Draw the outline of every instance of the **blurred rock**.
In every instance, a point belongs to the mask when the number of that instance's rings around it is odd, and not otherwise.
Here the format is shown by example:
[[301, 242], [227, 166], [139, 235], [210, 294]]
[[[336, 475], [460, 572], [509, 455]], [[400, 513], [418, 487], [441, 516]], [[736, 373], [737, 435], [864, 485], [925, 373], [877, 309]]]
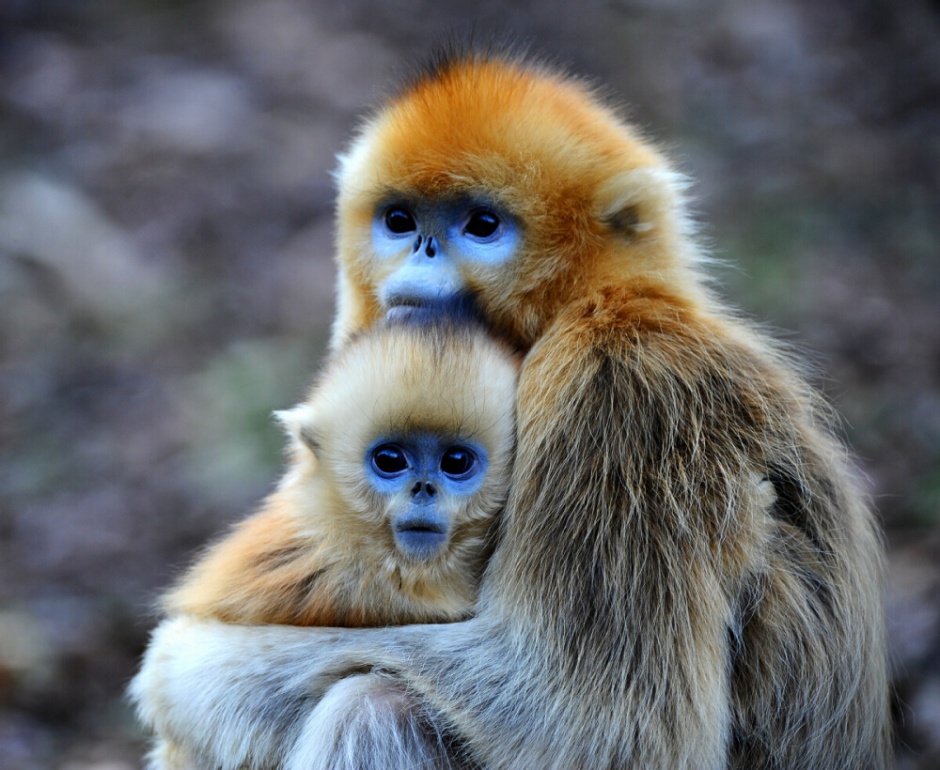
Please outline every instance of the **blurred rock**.
[[175, 62], [157, 61], [145, 66], [145, 75], [136, 85], [121, 113], [120, 121], [125, 132], [140, 142], [183, 153], [236, 153], [248, 147], [256, 127], [248, 89], [244, 80], [223, 72], [190, 68]]
[[922, 759], [927, 762], [932, 761], [940, 763], [940, 676], [935, 676], [930, 678], [919, 687], [912, 703], [914, 725], [911, 725], [923, 742], [923, 754]]
[[901, 671], [909, 670], [927, 661], [940, 640], [940, 571], [937, 560], [937, 548], [921, 543], [893, 548], [890, 554], [887, 598], [889, 635], [892, 641], [895, 663]]
[[232, 4], [230, 12], [218, 16], [216, 22], [226, 35], [235, 54], [260, 79], [279, 93], [319, 104], [321, 108], [347, 112], [359, 110], [376, 96], [399, 61], [399, 55], [380, 37], [355, 30], [345, 30], [339, 34], [328, 26], [330, 14], [324, 14], [322, 8], [286, 0], [276, 0], [265, 3], [241, 2]]
[[29, 613], [17, 610], [0, 610], [0, 703], [12, 697], [12, 691], [33, 690], [49, 685], [53, 675], [53, 660], [52, 647], [40, 622]]
[[127, 235], [78, 189], [40, 174], [22, 173], [0, 177], [0, 254], [32, 262], [47, 272], [63, 291], [63, 300], [76, 304], [84, 313], [128, 315], [150, 302], [161, 286], [161, 275], [144, 261]]

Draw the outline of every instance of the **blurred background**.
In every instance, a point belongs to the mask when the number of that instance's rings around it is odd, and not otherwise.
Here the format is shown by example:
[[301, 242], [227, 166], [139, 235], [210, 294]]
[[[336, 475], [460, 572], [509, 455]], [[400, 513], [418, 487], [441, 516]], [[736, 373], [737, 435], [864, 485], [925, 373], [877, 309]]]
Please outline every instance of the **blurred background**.
[[889, 547], [888, 609], [896, 685], [900, 768], [937, 769], [940, 757], [940, 4], [935, 0], [613, 0], [602, 2], [281, 0], [1, 0], [0, 5], [0, 766], [9, 770], [127, 770], [140, 767], [143, 739], [121, 695], [155, 621], [152, 600], [201, 544], [249, 511], [278, 476], [281, 440], [269, 414], [298, 400], [323, 351], [333, 307], [331, 169], [359, 114], [441, 35], [494, 32], [513, 35], [603, 83], [694, 180], [695, 208], [726, 296], [807, 354], [819, 373], [816, 381], [836, 404], [883, 520]]

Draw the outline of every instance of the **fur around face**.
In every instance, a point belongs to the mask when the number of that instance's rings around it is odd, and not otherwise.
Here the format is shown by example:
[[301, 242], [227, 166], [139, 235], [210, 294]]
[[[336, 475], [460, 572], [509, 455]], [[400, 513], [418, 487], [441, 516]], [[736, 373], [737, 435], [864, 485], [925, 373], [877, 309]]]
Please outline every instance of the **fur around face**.
[[[305, 403], [278, 415], [290, 438], [290, 464], [280, 484], [259, 511], [205, 553], [163, 602], [168, 615], [184, 614], [244, 624], [271, 623], [298, 625], [361, 626], [454, 620], [469, 616], [475, 601], [479, 579], [491, 546], [489, 530], [505, 501], [512, 465], [516, 363], [511, 354], [475, 328], [385, 326], [360, 336], [332, 358]], [[364, 468], [367, 450], [378, 437], [418, 432], [444, 436], [454, 443], [473, 439], [485, 448], [489, 461], [482, 486], [468, 498], [457, 499], [440, 490], [438, 505], [447, 511], [453, 530], [447, 549], [430, 560], [418, 561], [401, 554], [394, 545], [389, 508], [397, 501], [378, 494], [367, 481]]]
[[[156, 636], [135, 687], [146, 719], [171, 729], [220, 767], [367, 768], [406, 766], [569, 769], [582, 767], [687, 770], [876, 770], [890, 765], [889, 701], [881, 591], [881, 549], [877, 527], [825, 407], [789, 356], [709, 294], [698, 274], [700, 259], [682, 208], [681, 183], [660, 155], [578, 81], [513, 59], [471, 56], [454, 59], [418, 79], [366, 123], [339, 168], [339, 314], [334, 327], [335, 348], [379, 319], [378, 289], [395, 264], [371, 253], [369, 229], [376, 205], [391, 193], [446, 200], [455, 195], [479, 194], [511, 212], [523, 234], [521, 250], [509, 265], [465, 268], [463, 278], [493, 332], [527, 351], [519, 381], [517, 455], [498, 545], [484, 576], [478, 613], [458, 624], [278, 635], [171, 621]], [[249, 650], [262, 645], [249, 673], [234, 675], [222, 643]], [[197, 714], [183, 696], [197, 685], [210, 690]], [[186, 655], [176, 648], [212, 639], [212, 652]]]
[[464, 285], [483, 307], [488, 323], [521, 347], [529, 348], [567, 303], [609, 283], [646, 282], [653, 275], [681, 298], [700, 304], [705, 296], [694, 273], [699, 255], [685, 239], [688, 223], [680, 207], [684, 181], [654, 150], [579, 83], [547, 70], [497, 58], [447, 62], [440, 71], [423, 77], [366, 123], [341, 161], [338, 173], [338, 260], [341, 268], [338, 316], [334, 328], [334, 347], [378, 318], [377, 288], [399, 262], [375, 257], [370, 242], [370, 225], [378, 205], [392, 195], [446, 200], [461, 196], [479, 197], [509, 211], [524, 232], [524, 254], [507, 266], [462, 265]]

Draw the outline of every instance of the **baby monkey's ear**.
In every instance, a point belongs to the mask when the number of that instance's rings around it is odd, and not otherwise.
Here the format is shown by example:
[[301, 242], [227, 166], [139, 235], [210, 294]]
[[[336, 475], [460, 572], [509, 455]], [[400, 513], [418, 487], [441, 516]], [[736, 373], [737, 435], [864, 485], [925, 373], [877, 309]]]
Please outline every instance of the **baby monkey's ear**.
[[314, 409], [308, 403], [302, 403], [288, 410], [280, 410], [273, 413], [274, 419], [278, 422], [289, 438], [292, 450], [309, 450], [316, 458], [320, 450], [320, 440], [317, 429], [317, 423]]

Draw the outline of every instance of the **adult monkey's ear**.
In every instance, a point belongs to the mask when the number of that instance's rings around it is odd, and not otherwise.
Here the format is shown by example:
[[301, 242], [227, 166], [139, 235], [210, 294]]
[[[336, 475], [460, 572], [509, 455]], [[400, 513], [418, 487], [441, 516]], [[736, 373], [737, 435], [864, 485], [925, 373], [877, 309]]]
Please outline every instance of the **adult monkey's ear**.
[[673, 221], [680, 208], [682, 198], [689, 181], [684, 176], [664, 167], [654, 166], [645, 166], [614, 175], [599, 187], [595, 197], [595, 213], [598, 219], [615, 231], [631, 239], [652, 231], [664, 221]]

